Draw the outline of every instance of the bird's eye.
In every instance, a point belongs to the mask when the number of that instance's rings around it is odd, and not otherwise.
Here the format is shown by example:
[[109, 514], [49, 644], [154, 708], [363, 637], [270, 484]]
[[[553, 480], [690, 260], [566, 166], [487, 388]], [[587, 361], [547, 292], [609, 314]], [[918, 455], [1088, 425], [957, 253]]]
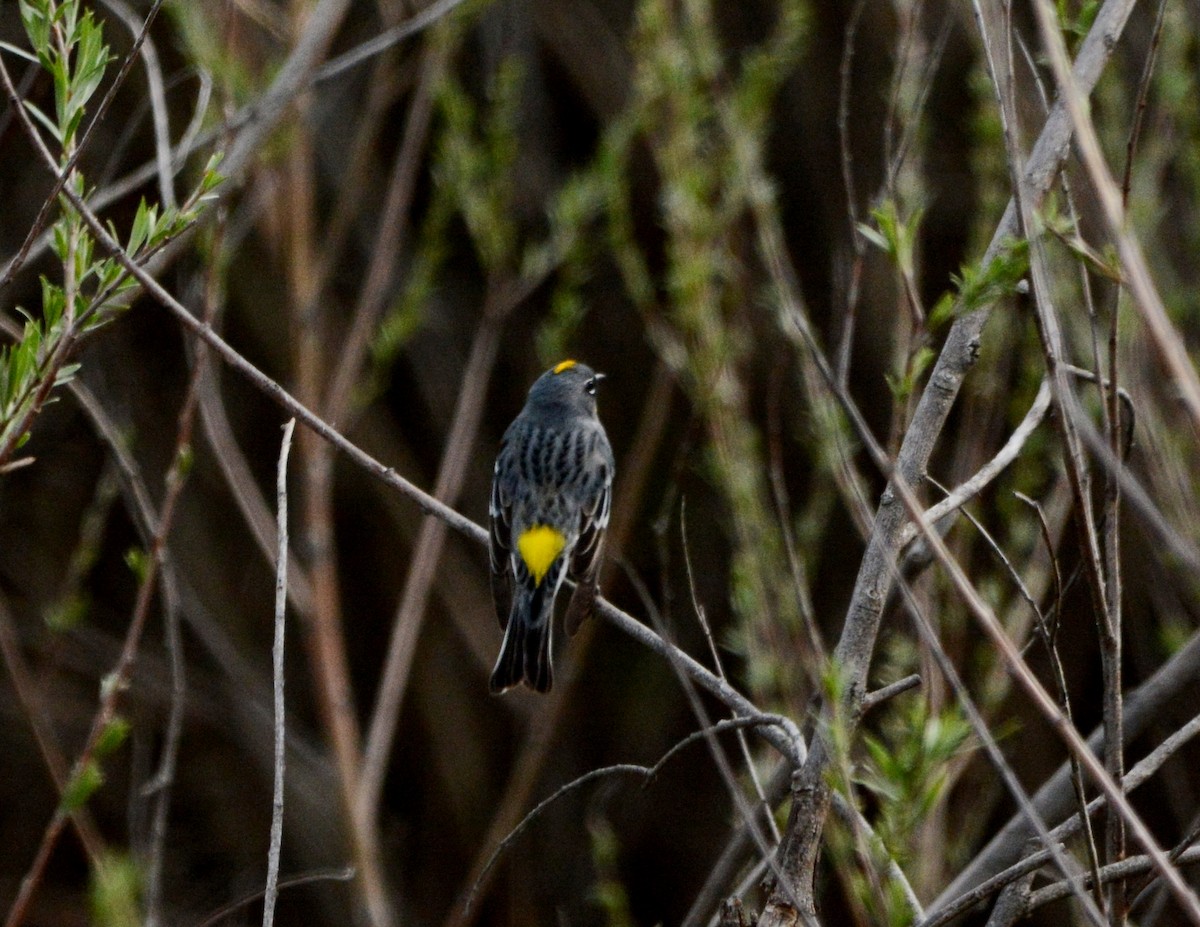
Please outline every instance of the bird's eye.
[[590, 395], [595, 395], [596, 391], [596, 378], [592, 377], [587, 380], [584, 386], [585, 391]]

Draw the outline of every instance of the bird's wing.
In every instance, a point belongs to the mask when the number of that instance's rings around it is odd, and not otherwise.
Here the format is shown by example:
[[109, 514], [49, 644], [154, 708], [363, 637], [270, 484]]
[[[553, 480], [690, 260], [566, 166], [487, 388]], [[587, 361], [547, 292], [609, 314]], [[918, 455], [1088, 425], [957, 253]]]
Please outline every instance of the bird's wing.
[[573, 635], [591, 615], [598, 585], [598, 572], [602, 557], [603, 543], [610, 516], [612, 491], [612, 476], [611, 451], [604, 458], [595, 486], [598, 490], [584, 506], [580, 514], [579, 537], [572, 553], [569, 576], [578, 583], [568, 607], [565, 621], [567, 633]]
[[492, 592], [498, 621], [502, 630], [506, 628], [511, 610], [512, 602], [511, 530], [512, 500], [508, 485], [507, 460], [506, 456], [507, 440], [502, 445], [495, 464], [492, 489], [489, 505], [489, 544]]

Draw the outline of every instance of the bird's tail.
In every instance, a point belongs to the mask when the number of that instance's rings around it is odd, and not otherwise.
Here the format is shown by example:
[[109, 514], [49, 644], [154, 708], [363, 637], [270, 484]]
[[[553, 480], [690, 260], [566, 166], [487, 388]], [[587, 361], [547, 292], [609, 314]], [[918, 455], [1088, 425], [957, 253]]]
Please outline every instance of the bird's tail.
[[552, 586], [544, 582], [531, 590], [519, 589], [514, 600], [513, 609], [508, 621], [498, 659], [490, 679], [490, 692], [499, 694], [523, 682], [536, 691], [543, 693], [550, 691], [553, 680], [551, 656], [553, 604]]

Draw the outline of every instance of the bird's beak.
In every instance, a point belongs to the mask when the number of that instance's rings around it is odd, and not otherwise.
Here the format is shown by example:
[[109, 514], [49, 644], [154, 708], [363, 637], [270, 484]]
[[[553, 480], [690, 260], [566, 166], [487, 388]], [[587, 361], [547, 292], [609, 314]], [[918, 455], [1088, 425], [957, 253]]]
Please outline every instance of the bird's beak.
[[593, 375], [597, 384], [602, 382], [607, 379], [607, 375], [603, 373], [597, 372]]

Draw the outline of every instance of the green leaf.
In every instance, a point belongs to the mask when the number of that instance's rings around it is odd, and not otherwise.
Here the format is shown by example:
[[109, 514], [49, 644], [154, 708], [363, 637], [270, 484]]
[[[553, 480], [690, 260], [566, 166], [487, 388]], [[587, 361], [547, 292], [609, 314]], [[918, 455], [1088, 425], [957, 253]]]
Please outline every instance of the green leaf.
[[156, 208], [148, 205], [146, 200], [143, 196], [139, 203], [132, 226], [126, 250], [131, 255], [136, 255], [140, 250], [142, 246], [150, 237], [153, 232], [156, 221]]
[[872, 244], [887, 253], [891, 253], [891, 247], [887, 238], [880, 232], [866, 223], [858, 222], [857, 227], [860, 234]]
[[[37, 367], [37, 357], [41, 342], [40, 329], [34, 325], [27, 325], [25, 336], [20, 344], [15, 347], [10, 356], [10, 395], [14, 401], [27, 393]], [[16, 410], [12, 408], [11, 412], [15, 418]]]
[[66, 597], [62, 600], [47, 608], [43, 615], [43, 620], [48, 628], [54, 632], [63, 632], [72, 630], [80, 626], [85, 619], [90, 607], [88, 599], [84, 595], [77, 594]]
[[108, 852], [100, 858], [92, 869], [89, 896], [91, 911], [91, 923], [97, 927], [139, 927], [143, 922], [140, 899], [142, 888], [142, 875], [135, 861], [123, 853]]
[[71, 381], [82, 365], [78, 363], [73, 363], [64, 365], [59, 369], [55, 377], [55, 386], [61, 386]]
[[936, 356], [936, 352], [931, 348], [927, 346], [922, 346], [915, 354], [910, 364], [910, 377], [914, 382], [922, 376], [932, 363]]
[[55, 93], [55, 111], [60, 129], [68, 121], [70, 113], [69, 109], [71, 92], [69, 63], [65, 61], [56, 61], [54, 66], [50, 70], [53, 81]]
[[48, 4], [44, 2], [30, 2], [30, 0], [20, 0], [19, 5], [21, 19], [32, 48], [38, 52], [49, 47], [50, 41], [50, 21], [47, 9]]
[[81, 232], [76, 242], [75, 249], [75, 279], [81, 283], [95, 273], [96, 267], [94, 260], [94, 241], [88, 233]]
[[939, 299], [930, 312], [927, 321], [927, 327], [932, 333], [937, 331], [956, 317], [955, 308], [957, 301], [954, 292], [946, 292]]
[[79, 5], [78, 0], [66, 0], [52, 8], [54, 22], [61, 23], [63, 32], [67, 35], [69, 44], [73, 46], [77, 41], [77, 26]]
[[77, 770], [64, 789], [59, 805], [59, 810], [65, 814], [70, 814], [84, 806], [92, 796], [104, 783], [103, 771], [95, 760], [91, 760]]
[[[97, 265], [95, 272], [97, 279], [97, 285], [100, 290], [105, 290], [115, 286], [117, 282], [125, 272], [124, 268], [115, 258], [106, 258]], [[113, 234], [114, 239], [119, 240], [118, 236]]]
[[22, 48], [7, 42], [0, 41], [0, 49], [35, 64], [40, 63], [37, 56]]
[[164, 207], [160, 218], [156, 215], [154, 225], [148, 237], [148, 246], [153, 249], [158, 247], [185, 227], [187, 223], [183, 220], [178, 210], [170, 207]]
[[896, 200], [888, 199], [871, 211], [876, 228], [860, 223], [857, 227], [867, 240], [891, 256], [898, 269], [907, 277], [914, 273], [914, 259], [917, 234], [923, 215], [923, 209], [916, 209], [906, 217], [901, 216]]
[[111, 59], [108, 48], [103, 43], [103, 27], [96, 23], [90, 9], [81, 20], [79, 31], [80, 40], [76, 53], [76, 71], [72, 87], [73, 103], [81, 109], [85, 106], [101, 83], [108, 63]]
[[62, 143], [64, 147], [73, 141], [84, 116], [84, 109], [80, 107], [70, 109], [70, 113], [61, 131]]
[[1016, 292], [1020, 283], [1028, 273], [1028, 240], [1010, 238], [1003, 243], [999, 251], [985, 267], [974, 265], [963, 265], [959, 275], [953, 275], [952, 279], [958, 292], [944, 294], [939, 300], [930, 316], [930, 327], [935, 328], [952, 316], [956, 305], [961, 305], [960, 314], [966, 314], [980, 309]]
[[61, 287], [42, 276], [40, 279], [42, 291], [42, 313], [47, 330], [53, 330], [61, 318], [66, 307], [66, 298], [65, 293]]
[[102, 759], [114, 753], [126, 740], [131, 729], [131, 725], [124, 717], [117, 715], [112, 718], [98, 737], [94, 750], [94, 754], [97, 759]]
[[202, 197], [208, 194], [226, 179], [217, 169], [223, 159], [224, 152], [218, 151], [211, 154], [205, 166], [199, 188], [200, 193]]
[[125, 558], [126, 564], [137, 579], [139, 583], [144, 582], [148, 573], [149, 563], [149, 558], [146, 552], [140, 547], [131, 547], [126, 551]]
[[179, 478], [185, 478], [190, 473], [194, 463], [194, 450], [190, 444], [180, 445], [176, 460], [178, 466]]
[[57, 124], [46, 115], [36, 106], [26, 99], [23, 103], [30, 114], [37, 121], [42, 124], [57, 142], [61, 145], [64, 140]]

